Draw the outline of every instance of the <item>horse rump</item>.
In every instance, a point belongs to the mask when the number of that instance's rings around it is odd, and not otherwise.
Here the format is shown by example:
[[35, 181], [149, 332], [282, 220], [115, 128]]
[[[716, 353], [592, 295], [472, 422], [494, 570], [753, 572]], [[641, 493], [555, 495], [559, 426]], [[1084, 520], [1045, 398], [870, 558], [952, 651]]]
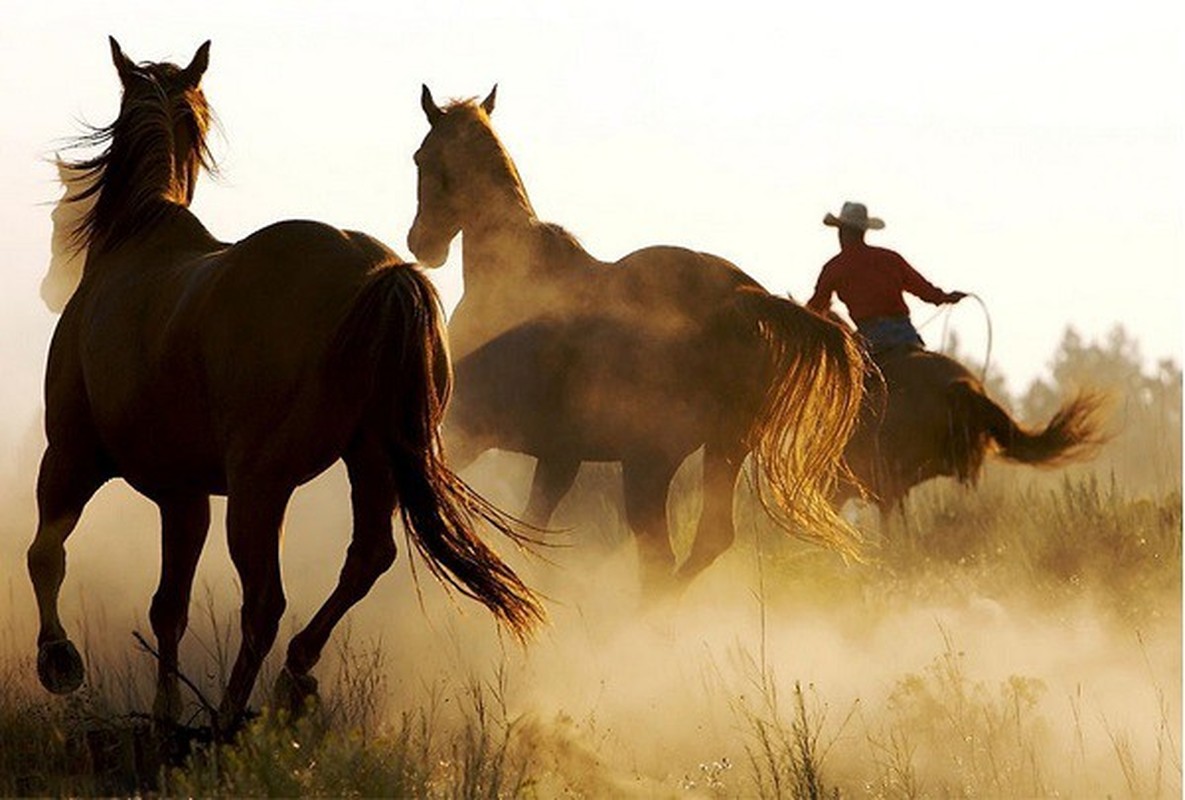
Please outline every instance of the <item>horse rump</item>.
[[474, 532], [480, 519], [519, 544], [529, 541], [517, 523], [466, 485], [445, 463], [438, 432], [451, 389], [451, 368], [438, 296], [426, 277], [413, 265], [395, 264], [378, 268], [367, 277], [338, 333], [332, 360], [341, 379], [340, 385], [362, 385], [367, 388], [366, 412], [368, 426], [379, 432], [389, 457], [405, 533], [438, 579], [485, 606], [520, 639], [545, 617], [538, 598]]

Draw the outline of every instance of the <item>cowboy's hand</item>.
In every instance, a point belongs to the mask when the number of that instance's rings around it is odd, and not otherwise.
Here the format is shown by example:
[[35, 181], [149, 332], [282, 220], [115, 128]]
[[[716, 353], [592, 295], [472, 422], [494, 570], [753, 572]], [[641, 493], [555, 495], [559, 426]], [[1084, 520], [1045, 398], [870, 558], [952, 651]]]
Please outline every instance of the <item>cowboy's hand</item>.
[[948, 303], [956, 303], [966, 297], [967, 293], [959, 291], [953, 291], [947, 293], [945, 300]]

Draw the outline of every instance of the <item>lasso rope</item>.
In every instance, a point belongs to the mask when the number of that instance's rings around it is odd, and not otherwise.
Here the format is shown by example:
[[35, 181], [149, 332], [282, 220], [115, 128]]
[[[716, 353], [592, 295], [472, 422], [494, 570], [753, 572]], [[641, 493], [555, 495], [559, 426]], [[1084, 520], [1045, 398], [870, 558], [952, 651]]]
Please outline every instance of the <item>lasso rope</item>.
[[[993, 328], [990, 313], [983, 299], [975, 293], [966, 293], [966, 297], [974, 299], [978, 304], [982, 312], [985, 321], [987, 340], [984, 358], [980, 376], [981, 383], [986, 382], [993, 345]], [[954, 304], [945, 304], [937, 309], [927, 320], [917, 327], [921, 331], [940, 316], [944, 317], [943, 322], [940, 351], [945, 352], [949, 342], [948, 338], [950, 318], [954, 308]]]

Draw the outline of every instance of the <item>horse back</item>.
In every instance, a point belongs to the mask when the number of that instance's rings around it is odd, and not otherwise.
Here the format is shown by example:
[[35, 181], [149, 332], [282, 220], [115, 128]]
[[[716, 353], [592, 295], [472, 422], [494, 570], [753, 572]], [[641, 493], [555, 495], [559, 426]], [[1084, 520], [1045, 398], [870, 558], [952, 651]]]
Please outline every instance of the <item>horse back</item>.
[[582, 250], [549, 245], [529, 254], [528, 260], [555, 258], [554, 263], [536, 264], [534, 269], [468, 285], [449, 322], [451, 346], [458, 359], [519, 325], [545, 316], [566, 319], [595, 315], [627, 325], [672, 331], [702, 328], [703, 321], [731, 305], [739, 288], [761, 288], [746, 274], [725, 259], [679, 247], [657, 246], [640, 249], [613, 263], [597, 261]]
[[696, 314], [714, 310], [723, 302], [729, 302], [736, 291], [742, 288], [760, 288], [756, 282], [738, 267], [722, 257], [673, 246], [652, 246], [631, 253], [605, 269], [605, 281], [611, 285], [614, 295], [629, 306], [644, 303], [655, 308], [665, 307], [680, 308]]
[[148, 488], [172, 474], [200, 475], [211, 491], [220, 491], [236, 464], [250, 460], [263, 470], [274, 455], [278, 467], [310, 477], [334, 461], [359, 414], [363, 400], [351, 396], [351, 387], [322, 380], [334, 335], [370, 271], [398, 258], [375, 240], [312, 222], [285, 222], [267, 227], [236, 244], [168, 261], [126, 258], [88, 291], [78, 328], [81, 368], [96, 427], [127, 478]]
[[727, 363], [735, 374], [738, 360], [722, 356], [720, 340], [706, 332], [693, 333], [622, 324], [601, 314], [570, 317], [541, 316], [503, 333], [456, 361], [456, 394], [449, 411], [451, 421], [471, 439], [540, 457], [553, 452], [577, 452], [588, 461], [618, 461], [643, 442], [660, 450], [684, 455], [701, 444], [717, 422], [727, 417], [745, 383], [725, 392], [709, 374], [717, 362]]
[[978, 385], [978, 380], [959, 362], [943, 354], [916, 348], [897, 348], [876, 361], [879, 370], [889, 388], [913, 395], [934, 393], [941, 394], [955, 381], [971, 381]]

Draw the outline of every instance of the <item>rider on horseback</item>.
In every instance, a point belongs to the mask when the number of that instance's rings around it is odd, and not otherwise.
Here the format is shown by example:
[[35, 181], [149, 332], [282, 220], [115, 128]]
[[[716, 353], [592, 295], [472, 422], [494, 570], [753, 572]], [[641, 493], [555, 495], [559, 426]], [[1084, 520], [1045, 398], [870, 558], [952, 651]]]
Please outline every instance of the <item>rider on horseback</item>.
[[924, 347], [924, 343], [911, 321], [902, 292], [908, 292], [933, 305], [957, 302], [967, 295], [963, 291], [945, 292], [932, 284], [908, 264], [902, 256], [892, 250], [867, 245], [864, 240], [865, 231], [884, 228], [883, 220], [868, 216], [866, 205], [845, 201], [838, 218], [828, 212], [823, 221], [825, 225], [837, 227], [841, 251], [824, 265], [807, 308], [825, 315], [829, 310], [833, 293], [837, 293], [873, 355], [900, 346]]

